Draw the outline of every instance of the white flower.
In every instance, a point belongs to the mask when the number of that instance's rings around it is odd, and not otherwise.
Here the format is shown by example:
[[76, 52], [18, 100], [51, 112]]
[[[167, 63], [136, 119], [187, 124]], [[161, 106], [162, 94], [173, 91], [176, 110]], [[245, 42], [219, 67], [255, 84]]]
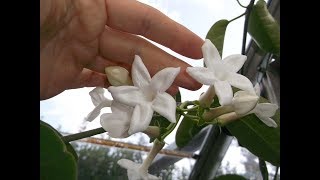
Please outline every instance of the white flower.
[[111, 106], [112, 100], [110, 100], [104, 96], [104, 89], [100, 87], [97, 87], [90, 91], [89, 94], [91, 97], [92, 103], [94, 104], [95, 108], [89, 113], [85, 119], [85, 120], [90, 122], [96, 118], [100, 113], [101, 109], [105, 107], [109, 107]]
[[116, 101], [112, 101], [111, 107], [112, 113], [105, 113], [100, 116], [100, 123], [103, 128], [108, 132], [108, 135], [114, 138], [125, 138], [129, 136], [128, 132], [133, 111], [133, 108], [130, 107], [122, 104]]
[[247, 92], [248, 91], [240, 91], [236, 92], [234, 97], [232, 101], [232, 104], [234, 108], [234, 111], [239, 115], [243, 116], [254, 113], [261, 121], [267, 125], [267, 126], [276, 128], [277, 126], [276, 122], [270, 117], [274, 116], [278, 107], [276, 104], [266, 103], [258, 103], [258, 102], [260, 95], [260, 89], [258, 84], [257, 83], [254, 89], [255, 89], [255, 94]]
[[131, 161], [131, 160], [126, 159], [122, 159], [117, 162], [121, 167], [127, 169], [127, 172], [129, 180], [160, 180], [162, 179], [153, 175], [149, 174], [143, 170], [139, 168], [141, 167], [141, 165]]
[[147, 128], [150, 123], [154, 111], [158, 112], [161, 115], [168, 119], [170, 122], [175, 123], [176, 121], [176, 102], [172, 96], [165, 92], [169, 88], [180, 71], [180, 68], [171, 68], [173, 67], [166, 68], [160, 71], [151, 78], [149, 73], [147, 69], [143, 63], [140, 57], [136, 55], [134, 61], [132, 65], [132, 78], [134, 86], [122, 86], [116, 87], [112, 86], [108, 88], [108, 89], [112, 95], [114, 100], [129, 106], [134, 107], [134, 109], [128, 132], [130, 134], [143, 131]]
[[237, 73], [243, 65], [247, 58], [246, 56], [242, 55], [231, 55], [221, 60], [221, 56], [220, 56], [218, 51], [214, 45], [210, 40], [206, 39], [204, 44], [202, 47], [202, 51], [206, 67], [188, 67], [186, 70], [194, 79], [203, 84], [208, 85], [213, 85], [218, 98], [221, 105], [230, 105], [232, 100], [233, 94], [232, 90], [231, 85], [245, 91], [254, 92], [253, 86], [249, 79], [246, 77]]

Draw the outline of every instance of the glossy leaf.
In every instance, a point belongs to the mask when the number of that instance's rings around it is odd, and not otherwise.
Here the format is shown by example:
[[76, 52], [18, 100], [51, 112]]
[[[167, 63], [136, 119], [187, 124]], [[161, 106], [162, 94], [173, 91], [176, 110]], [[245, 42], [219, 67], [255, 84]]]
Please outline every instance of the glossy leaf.
[[214, 178], [214, 180], [246, 180], [246, 178], [242, 176], [234, 174], [225, 174], [227, 175], [222, 175]]
[[259, 167], [261, 174], [263, 178], [263, 180], [269, 180], [269, 176], [267, 166], [264, 160], [260, 158], [259, 159]]
[[[64, 142], [68, 151], [73, 155], [76, 161], [78, 161], [78, 156], [72, 145], [68, 142]], [[62, 134], [61, 134], [53, 127], [47, 123], [43, 121], [40, 120], [40, 124], [41, 124], [49, 128], [50, 128], [56, 132], [60, 137], [61, 138], [63, 137]]]
[[[276, 128], [269, 127], [262, 122], [256, 115], [252, 114], [246, 116], [237, 121], [231, 123], [226, 126], [230, 133], [237, 138], [238, 142], [244, 147], [245, 147], [252, 153], [266, 161], [271, 163], [276, 166], [280, 166], [280, 110], [278, 109], [276, 113], [272, 118], [279, 126]], [[263, 103], [268, 101], [260, 96], [259, 102]]]
[[220, 54], [221, 58], [222, 56], [224, 41], [224, 40], [226, 29], [229, 23], [229, 21], [225, 19], [217, 21], [212, 27], [211, 27], [206, 36], [206, 39], [212, 40], [211, 41], [215, 46], [218, 50]]
[[273, 17], [269, 12], [267, 8], [266, 3], [264, 0], [259, 0], [253, 7], [249, 18], [248, 31], [248, 32], [259, 47], [263, 50], [274, 54], [278, 56], [280, 56], [280, 29], [279, 25]]
[[68, 150], [60, 135], [53, 128], [48, 126], [40, 121], [40, 180], [76, 180], [77, 176], [77, 166], [75, 158]]

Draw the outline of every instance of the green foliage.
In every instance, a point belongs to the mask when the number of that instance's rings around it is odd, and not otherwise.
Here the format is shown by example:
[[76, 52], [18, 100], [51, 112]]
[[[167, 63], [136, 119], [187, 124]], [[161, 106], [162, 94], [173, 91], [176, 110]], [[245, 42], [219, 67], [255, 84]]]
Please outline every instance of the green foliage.
[[[272, 118], [278, 124], [278, 128], [274, 128], [266, 126], [256, 115], [252, 114], [246, 116], [236, 121], [231, 123], [226, 126], [230, 133], [235, 136], [240, 144], [248, 149], [252, 153], [266, 161], [267, 161], [276, 166], [280, 166], [280, 110], [278, 109], [276, 113]], [[260, 103], [268, 102], [267, 100], [261, 97], [259, 101]]]
[[58, 134], [56, 130], [47, 124], [40, 121], [40, 180], [71, 180], [76, 179], [77, 170], [77, 166], [75, 156], [70, 152], [62, 139], [60, 134]]
[[228, 174], [226, 175], [222, 175], [214, 178], [214, 180], [245, 180], [247, 179], [242, 176], [234, 174]]
[[210, 41], [215, 45], [219, 52], [222, 57], [223, 50], [224, 40], [226, 29], [229, 23], [229, 21], [225, 19], [223, 19], [218, 21], [211, 27], [206, 36], [206, 39], [212, 40]]
[[263, 178], [263, 180], [268, 180], [269, 173], [268, 172], [267, 166], [264, 160], [260, 158], [259, 159], [259, 169], [260, 167], [261, 174]]
[[271, 14], [269, 12], [267, 8], [266, 3], [264, 0], [259, 0], [253, 7], [249, 18], [248, 31], [248, 32], [259, 47], [263, 50], [274, 54], [278, 56], [280, 56], [280, 28], [278, 24]]

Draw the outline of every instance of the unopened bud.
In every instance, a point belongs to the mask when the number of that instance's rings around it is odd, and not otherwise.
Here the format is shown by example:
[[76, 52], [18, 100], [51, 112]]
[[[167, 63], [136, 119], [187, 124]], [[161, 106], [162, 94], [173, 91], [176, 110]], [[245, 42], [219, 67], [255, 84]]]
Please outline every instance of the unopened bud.
[[256, 95], [249, 92], [243, 91], [239, 91], [235, 93], [233, 98], [232, 100], [232, 104], [235, 112], [239, 115], [244, 115], [249, 112], [256, 107], [257, 104], [259, 99], [259, 96]]
[[213, 86], [210, 86], [205, 93], [202, 94], [199, 99], [200, 106], [204, 108], [209, 108], [211, 105], [213, 101], [213, 99], [215, 95], [215, 91]]
[[129, 73], [125, 68], [118, 66], [110, 66], [105, 68], [105, 72], [107, 76], [109, 83], [113, 86], [131, 85], [133, 85], [132, 81], [129, 75]]
[[144, 131], [142, 132], [146, 134], [151, 138], [156, 138], [160, 135], [160, 131], [159, 127], [155, 126], [150, 126]]

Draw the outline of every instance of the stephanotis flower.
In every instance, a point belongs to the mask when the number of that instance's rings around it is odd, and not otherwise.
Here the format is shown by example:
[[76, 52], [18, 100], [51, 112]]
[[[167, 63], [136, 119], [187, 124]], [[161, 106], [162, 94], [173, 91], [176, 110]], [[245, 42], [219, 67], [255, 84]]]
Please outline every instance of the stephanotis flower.
[[243, 65], [247, 58], [246, 56], [242, 55], [231, 55], [227, 57], [222, 60], [217, 49], [214, 45], [210, 40], [206, 39], [202, 49], [203, 56], [206, 67], [189, 67], [186, 69], [187, 73], [200, 83], [213, 86], [216, 94], [218, 96], [219, 102], [222, 106], [231, 104], [233, 93], [231, 86], [233, 86], [245, 91], [254, 92], [253, 86], [249, 79], [246, 77], [237, 73]]
[[114, 138], [125, 138], [129, 136], [130, 136], [128, 132], [133, 111], [133, 108], [120, 103], [116, 101], [113, 101], [111, 105], [111, 109], [112, 113], [105, 113], [100, 116], [100, 123], [104, 130], [108, 131], [108, 135]]
[[130, 160], [126, 159], [122, 159], [118, 161], [118, 164], [122, 167], [126, 169], [127, 169], [127, 173], [129, 180], [161, 180], [161, 178], [155, 176], [147, 173], [147, 171], [145, 171], [140, 168], [141, 166], [141, 164], [138, 164]]
[[149, 73], [147, 69], [138, 55], [135, 55], [134, 61], [132, 65], [132, 79], [134, 86], [117, 86], [119, 87], [110, 86], [108, 89], [112, 95], [114, 100], [126, 105], [130, 106], [134, 108], [128, 132], [130, 134], [143, 131], [149, 126], [154, 111], [158, 112], [159, 114], [163, 116], [171, 122], [174, 123], [176, 122], [176, 102], [172, 96], [165, 92], [169, 88], [180, 71], [180, 68], [171, 68], [173, 67], [166, 68], [160, 71], [151, 78]]
[[110, 107], [112, 102], [112, 100], [110, 100], [104, 96], [104, 89], [100, 87], [97, 87], [93, 89], [93, 90], [89, 92], [89, 94], [91, 97], [92, 103], [94, 104], [95, 108], [89, 113], [85, 119], [85, 120], [90, 122], [96, 118], [100, 113], [102, 108], [106, 107]]
[[267, 126], [276, 128], [277, 126], [276, 122], [270, 117], [274, 116], [278, 107], [276, 104], [268, 103], [258, 103], [258, 102], [260, 95], [260, 88], [258, 84], [254, 87], [255, 91], [255, 94], [245, 91], [240, 91], [236, 92], [232, 101], [232, 103], [234, 110], [237, 115], [243, 116], [254, 113], [261, 121], [267, 125]]

